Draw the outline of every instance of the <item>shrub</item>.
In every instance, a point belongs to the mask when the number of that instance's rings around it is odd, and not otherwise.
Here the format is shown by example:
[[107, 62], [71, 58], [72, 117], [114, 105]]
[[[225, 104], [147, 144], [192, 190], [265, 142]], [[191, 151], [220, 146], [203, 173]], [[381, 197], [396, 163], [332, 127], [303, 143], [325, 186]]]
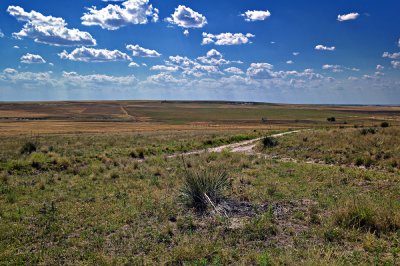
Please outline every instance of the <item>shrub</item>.
[[328, 117], [327, 120], [329, 122], [335, 122], [336, 120], [336, 118], [334, 117]]
[[382, 128], [386, 128], [390, 126], [388, 122], [382, 122], [381, 125]]
[[223, 197], [223, 193], [229, 185], [229, 180], [227, 172], [223, 169], [210, 167], [198, 169], [189, 169], [185, 167], [183, 179], [183, 186], [181, 189], [181, 198], [185, 204], [189, 207], [194, 208], [199, 211], [205, 211], [210, 203], [209, 198], [213, 204], [218, 204]]
[[379, 131], [375, 128], [369, 127], [371, 128], [364, 128], [360, 130], [360, 133], [363, 135], [371, 134], [375, 134]]
[[37, 149], [37, 147], [35, 143], [31, 142], [27, 142], [21, 147], [20, 152], [22, 154], [29, 154], [36, 151]]
[[270, 137], [268, 136], [263, 139], [263, 144], [265, 148], [269, 148], [274, 147], [278, 145], [278, 142], [276, 138]]

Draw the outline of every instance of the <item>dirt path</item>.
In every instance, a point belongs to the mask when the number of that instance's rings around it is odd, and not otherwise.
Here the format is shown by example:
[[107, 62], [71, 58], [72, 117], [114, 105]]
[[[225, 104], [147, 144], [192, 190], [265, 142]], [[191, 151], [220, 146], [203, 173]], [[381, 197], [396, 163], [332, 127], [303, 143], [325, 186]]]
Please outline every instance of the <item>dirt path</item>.
[[[171, 158], [172, 158], [180, 156], [187, 156], [205, 153], [206, 152], [214, 152], [218, 153], [227, 150], [232, 152], [253, 153], [253, 150], [257, 143], [258, 140], [259, 142], [262, 138], [263, 137], [244, 141], [236, 143], [225, 145], [207, 149], [187, 152], [178, 154], [173, 154], [166, 157]], [[290, 134], [297, 133], [304, 130], [293, 130], [295, 131], [291, 131], [270, 135], [270, 137], [279, 137]]]

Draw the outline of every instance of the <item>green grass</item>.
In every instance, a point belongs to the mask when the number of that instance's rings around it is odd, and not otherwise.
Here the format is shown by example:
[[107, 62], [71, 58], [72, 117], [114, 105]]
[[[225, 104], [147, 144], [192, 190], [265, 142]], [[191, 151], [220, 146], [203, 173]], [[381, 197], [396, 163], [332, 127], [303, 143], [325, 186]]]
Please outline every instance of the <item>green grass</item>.
[[372, 167], [392, 171], [399, 172], [400, 166], [400, 128], [396, 127], [391, 127], [387, 128], [351, 128], [303, 131], [297, 134], [287, 135], [279, 139], [279, 144], [273, 149], [267, 151], [270, 156], [287, 157], [304, 161], [310, 161], [310, 160], [332, 164], [350, 165], [363, 166], [368, 168]]
[[[165, 158], [162, 150], [141, 163], [129, 155], [133, 149], [167, 147], [202, 148], [208, 140], [236, 138], [237, 132], [216, 133], [171, 132], [145, 134], [52, 136], [38, 138], [38, 150], [30, 155], [21, 155], [19, 151], [21, 140], [14, 138], [2, 138], [3, 148], [0, 155], [0, 262], [5, 265], [56, 265], [60, 264], [79, 265], [119, 265], [124, 264], [143, 265], [233, 265], [274, 265], [278, 264], [295, 265], [395, 265], [399, 263], [400, 249], [398, 222], [400, 186], [400, 177], [398, 172], [285, 162], [226, 152], [205, 154], [184, 159], [193, 169], [223, 167], [229, 171], [230, 187], [223, 193], [226, 198], [250, 208], [243, 214], [226, 217], [222, 215], [199, 214], [181, 203], [182, 178], [185, 173], [181, 158]], [[308, 137], [308, 143], [313, 142], [314, 134], [303, 132], [298, 138]], [[294, 135], [279, 139], [279, 146]]]

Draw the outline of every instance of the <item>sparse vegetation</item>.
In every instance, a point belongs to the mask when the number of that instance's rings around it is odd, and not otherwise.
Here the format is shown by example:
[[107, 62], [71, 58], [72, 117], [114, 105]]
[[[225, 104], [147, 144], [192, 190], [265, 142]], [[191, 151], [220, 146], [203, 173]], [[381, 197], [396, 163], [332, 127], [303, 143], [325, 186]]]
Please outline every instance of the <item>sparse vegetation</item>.
[[384, 121], [386, 122], [382, 122], [381, 125], [382, 128], [386, 128], [390, 126], [388, 122]]
[[[372, 121], [373, 107], [316, 107], [305, 107], [284, 110], [287, 106], [256, 105], [237, 110], [226, 104], [200, 106], [167, 103], [143, 103], [143, 107], [125, 107], [128, 113], [157, 122], [131, 122], [122, 125], [112, 119], [133, 119], [119, 117], [120, 107], [112, 109], [113, 103], [101, 104], [95, 108], [91, 103], [71, 104], [75, 108], [86, 108], [84, 113], [76, 112], [78, 119], [91, 119], [97, 111], [114, 109], [113, 115], [100, 113], [107, 122], [91, 122], [90, 127], [79, 121], [64, 121], [66, 129], [57, 124], [44, 127], [46, 123], [59, 123], [47, 120], [25, 121], [15, 129], [13, 120], [2, 123], [0, 161], [0, 264], [11, 265], [297, 265], [397, 265], [400, 255], [399, 243], [400, 137], [395, 118], [390, 120], [391, 126], [371, 134], [361, 135], [360, 131], [380, 124], [379, 112]], [[248, 154], [225, 150], [219, 153], [207, 153], [185, 156], [186, 171], [183, 167], [181, 158], [169, 155], [192, 150], [204, 151], [212, 147], [287, 131], [290, 123], [294, 127], [318, 128], [276, 138], [280, 145], [266, 149], [261, 141], [257, 150]], [[21, 135], [14, 133], [33, 124], [56, 134], [35, 136], [36, 151], [21, 154], [21, 144], [25, 143], [31, 128]], [[357, 124], [360, 128], [335, 128], [339, 124], [327, 122], [325, 118], [332, 115], [352, 125]], [[268, 124], [260, 124], [260, 117], [268, 117]], [[43, 104], [37, 109], [49, 116], [43, 108], [51, 108]], [[19, 108], [31, 108], [28, 103]]]
[[327, 120], [329, 122], [335, 122], [336, 120], [336, 118], [334, 117], [328, 117]]

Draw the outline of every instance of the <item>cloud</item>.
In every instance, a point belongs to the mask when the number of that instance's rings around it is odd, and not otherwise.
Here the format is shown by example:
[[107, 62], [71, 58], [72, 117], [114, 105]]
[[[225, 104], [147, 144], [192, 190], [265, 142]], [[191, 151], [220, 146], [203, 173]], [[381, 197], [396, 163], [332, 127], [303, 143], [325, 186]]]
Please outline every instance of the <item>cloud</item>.
[[154, 50], [147, 49], [139, 46], [140, 45], [127, 45], [126, 48], [127, 49], [133, 52], [133, 56], [142, 57], [157, 57], [161, 56], [161, 54]]
[[287, 63], [285, 64], [293, 64], [295, 63], [291, 60], [289, 60], [285, 62]]
[[189, 32], [186, 28], [183, 33], [185, 36], [189, 36]]
[[400, 47], [400, 39], [399, 37], [398, 43], [398, 47]]
[[238, 75], [243, 74], [245, 73], [240, 69], [236, 67], [230, 67], [223, 70], [225, 71], [225, 72]]
[[199, 13], [194, 11], [190, 8], [183, 5], [179, 5], [175, 10], [175, 12], [169, 17], [165, 19], [168, 23], [177, 25], [177, 26], [185, 28], [201, 28], [207, 24], [207, 20], [206, 17]]
[[130, 62], [128, 66], [129, 67], [131, 68], [138, 67], [140, 66], [138, 64], [134, 62]]
[[84, 14], [81, 18], [83, 25], [90, 26], [99, 26], [104, 29], [111, 30], [116, 30], [122, 27], [133, 24], [148, 24], [148, 17], [151, 17], [153, 22], [158, 22], [158, 9], [154, 8], [149, 4], [149, 0], [127, 0], [122, 3], [122, 6], [115, 4], [110, 4], [103, 8], [98, 10], [95, 6], [90, 8], [87, 8], [88, 12]]
[[9, 6], [7, 10], [8, 13], [13, 16], [19, 21], [26, 22], [20, 32], [13, 33], [12, 36], [18, 39], [29, 38], [34, 39], [35, 42], [56, 46], [78, 46], [82, 45], [91, 46], [96, 46], [96, 40], [92, 37], [90, 33], [81, 31], [75, 28], [71, 29], [67, 28], [67, 24], [64, 19], [51, 16], [45, 16], [40, 13], [35, 11], [25, 12], [24, 9], [18, 6]]
[[0, 28], [0, 38], [3, 38], [4, 36], [4, 34]]
[[254, 38], [256, 36], [254, 35], [249, 33], [245, 34], [241, 33], [223, 33], [215, 35], [213, 34], [203, 32], [202, 37], [203, 35], [202, 45], [210, 44], [213, 43], [216, 45], [239, 45], [244, 44], [251, 43], [250, 38]]
[[122, 61], [131, 61], [132, 59], [126, 54], [117, 50], [98, 49], [83, 47], [74, 49], [70, 54], [65, 49], [62, 53], [58, 54], [60, 58], [73, 61], [90, 62], [99, 62]]
[[400, 59], [400, 52], [398, 53], [394, 53], [384, 52], [382, 56], [383, 58], [396, 59]]
[[274, 66], [268, 63], [251, 63], [250, 67], [247, 70], [247, 76], [254, 79], [269, 79], [275, 77], [275, 73], [272, 71], [273, 67]]
[[175, 78], [175, 77], [168, 73], [158, 73], [160, 74], [152, 75], [147, 77], [147, 82], [152, 83], [159, 84], [157, 85], [165, 86], [169, 84], [180, 84], [187, 83], [187, 81], [185, 80]]
[[376, 70], [380, 71], [384, 70], [384, 66], [378, 64], [376, 67]]
[[270, 11], [266, 10], [267, 11], [258, 10], [260, 11], [255, 10], [251, 11], [249, 10], [239, 16], [245, 17], [245, 21], [251, 22], [252, 21], [262, 21], [266, 19], [271, 16], [271, 15]]
[[0, 79], [1, 81], [5, 81], [13, 83], [21, 82], [26, 83], [38, 83], [43, 84], [48, 83], [52, 83], [53, 81], [51, 77], [52, 72], [51, 71], [45, 72], [20, 72], [14, 69], [10, 68], [6, 68], [0, 74]]
[[15, 49], [19, 49], [20, 47], [16, 45], [12, 47]]
[[326, 64], [322, 66], [322, 69], [327, 70], [331, 70], [331, 71], [336, 73], [341, 72], [343, 72], [343, 67], [339, 65], [332, 65]]
[[392, 67], [396, 69], [400, 69], [400, 61], [391, 61], [391, 63]]
[[102, 87], [111, 85], [128, 86], [136, 84], [138, 81], [134, 75], [126, 76], [115, 76], [99, 74], [81, 75], [76, 72], [66, 72], [64, 71], [62, 75], [64, 79], [64, 82], [70, 83], [72, 85], [81, 87], [85, 87], [100, 86]]
[[333, 51], [337, 48], [335, 46], [329, 47], [322, 45], [316, 45], [315, 48], [315, 50], [329, 51]]
[[358, 18], [359, 17], [359, 13], [350, 13], [348, 14], [338, 15], [337, 20], [341, 22], [350, 20], [354, 20]]
[[294, 52], [292, 54], [295, 56], [297, 56], [301, 53], [299, 52]]
[[47, 62], [39, 55], [37, 55], [28, 53], [24, 55], [20, 58], [21, 63], [28, 64], [43, 64]]
[[200, 57], [197, 58], [198, 61], [204, 64], [213, 65], [217, 65], [228, 64], [232, 62], [223, 59], [223, 55], [218, 51], [214, 49], [212, 49], [207, 52], [206, 56]]
[[159, 65], [155, 65], [150, 68], [150, 70], [166, 72], [175, 72], [179, 70], [178, 66], [171, 66]]

